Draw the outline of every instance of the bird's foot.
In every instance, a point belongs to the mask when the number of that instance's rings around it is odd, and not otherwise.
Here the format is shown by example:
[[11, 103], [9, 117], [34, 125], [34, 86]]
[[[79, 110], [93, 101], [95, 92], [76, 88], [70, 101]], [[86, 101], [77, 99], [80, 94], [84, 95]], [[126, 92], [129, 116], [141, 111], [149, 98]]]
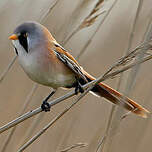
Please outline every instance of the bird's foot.
[[77, 95], [79, 92], [82, 93], [84, 92], [84, 90], [80, 83], [78, 81], [77, 84], [75, 88], [75, 94]]
[[49, 104], [46, 100], [44, 100], [41, 106], [42, 111], [48, 112], [49, 111], [50, 111], [51, 106]]

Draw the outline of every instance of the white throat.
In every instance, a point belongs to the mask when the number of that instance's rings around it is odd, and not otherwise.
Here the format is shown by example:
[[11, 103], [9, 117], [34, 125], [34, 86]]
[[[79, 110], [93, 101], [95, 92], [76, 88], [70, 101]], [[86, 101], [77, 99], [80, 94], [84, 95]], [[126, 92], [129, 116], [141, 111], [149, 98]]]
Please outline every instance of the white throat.
[[12, 40], [12, 42], [14, 46], [17, 50], [19, 56], [22, 56], [27, 54], [27, 52], [26, 51], [20, 43], [19, 40]]

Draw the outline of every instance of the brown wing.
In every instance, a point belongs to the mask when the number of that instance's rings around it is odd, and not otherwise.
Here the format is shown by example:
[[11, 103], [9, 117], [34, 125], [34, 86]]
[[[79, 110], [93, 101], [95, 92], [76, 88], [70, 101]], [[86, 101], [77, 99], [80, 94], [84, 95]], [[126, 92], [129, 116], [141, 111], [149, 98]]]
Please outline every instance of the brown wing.
[[82, 69], [80, 65], [78, 63], [74, 58], [74, 57], [67, 52], [63, 47], [56, 43], [54, 43], [54, 52], [59, 60], [60, 60], [67, 66], [75, 73], [79, 76], [77, 77], [80, 77], [86, 81], [87, 83], [87, 81], [86, 77], [82, 71]]

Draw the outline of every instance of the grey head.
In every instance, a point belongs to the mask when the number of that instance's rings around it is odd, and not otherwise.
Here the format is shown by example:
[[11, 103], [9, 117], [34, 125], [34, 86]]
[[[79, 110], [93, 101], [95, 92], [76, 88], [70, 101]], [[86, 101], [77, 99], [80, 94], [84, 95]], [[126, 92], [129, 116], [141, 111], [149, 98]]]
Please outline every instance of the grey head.
[[[37, 46], [35, 45], [40, 45], [44, 39], [44, 37], [43, 26], [40, 24], [36, 22], [31, 21], [27, 22], [26, 22], [20, 25], [15, 29], [13, 33], [16, 35], [17, 35], [19, 43], [18, 41], [18, 44], [22, 46], [26, 52], [27, 53], [31, 50], [33, 50], [31, 49]], [[13, 43], [15, 44], [14, 48], [15, 47], [17, 53], [18, 53], [17, 51], [20, 46], [16, 45], [17, 43]]]

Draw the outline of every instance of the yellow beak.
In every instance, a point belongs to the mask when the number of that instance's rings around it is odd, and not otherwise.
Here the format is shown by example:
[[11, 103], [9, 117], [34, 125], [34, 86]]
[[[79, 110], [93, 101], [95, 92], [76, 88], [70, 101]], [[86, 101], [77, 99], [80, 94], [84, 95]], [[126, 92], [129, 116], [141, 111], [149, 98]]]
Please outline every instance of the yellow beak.
[[11, 40], [17, 40], [18, 38], [19, 37], [15, 34], [12, 35], [8, 38]]

